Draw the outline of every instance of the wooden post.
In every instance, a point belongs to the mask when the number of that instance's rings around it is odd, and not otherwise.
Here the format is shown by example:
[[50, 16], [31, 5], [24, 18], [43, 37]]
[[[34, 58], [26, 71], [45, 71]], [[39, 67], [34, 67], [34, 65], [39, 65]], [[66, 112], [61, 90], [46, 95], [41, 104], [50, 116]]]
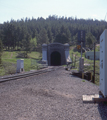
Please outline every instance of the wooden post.
[[75, 57], [75, 62], [74, 66], [76, 66], [76, 54]]
[[92, 80], [92, 71], [91, 73], [91, 82]]
[[73, 66], [73, 52], [72, 54], [72, 68]]

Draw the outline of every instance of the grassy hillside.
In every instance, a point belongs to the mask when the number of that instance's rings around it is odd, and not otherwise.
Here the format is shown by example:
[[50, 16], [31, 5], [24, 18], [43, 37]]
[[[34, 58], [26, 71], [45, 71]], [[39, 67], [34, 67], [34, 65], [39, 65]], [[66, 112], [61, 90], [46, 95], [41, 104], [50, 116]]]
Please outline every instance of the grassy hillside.
[[[24, 51], [19, 52], [15, 51], [11, 52], [7, 51], [4, 51], [2, 57], [2, 65], [0, 67], [0, 76], [1, 76], [14, 73], [16, 72], [16, 67], [17, 59], [24, 59], [24, 70], [26, 71], [30, 71], [32, 69], [36, 69], [37, 68], [36, 64], [36, 60], [41, 59], [41, 54], [38, 52], [32, 52], [28, 54], [28, 58], [23, 58], [23, 55]], [[33, 60], [33, 65], [32, 63]]]
[[[32, 52], [28, 54], [28, 58], [23, 58], [23, 53], [24, 51], [19, 52], [15, 51], [11, 52], [7, 51], [4, 51], [2, 57], [2, 65], [0, 67], [0, 76], [1, 76], [14, 73], [16, 72], [16, 65], [17, 59], [24, 59], [24, 69], [25, 71], [29, 71], [33, 69], [37, 69], [37, 65], [36, 60], [41, 59], [41, 54], [38, 52]], [[76, 50], [75, 46], [71, 46], [73, 47], [70, 47], [70, 54], [71, 60], [73, 56], [73, 61], [75, 61], [75, 54], [76, 56], [76, 61], [79, 61], [80, 56], [81, 58], [81, 53]], [[86, 59], [85, 57], [85, 53], [83, 53], [82, 57], [84, 57], [84, 63], [90, 64], [90, 66], [86, 67], [85, 66], [85, 71], [89, 71], [93, 72], [93, 60]], [[96, 75], [95, 80], [96, 84], [99, 84], [99, 60], [96, 60], [96, 67], [95, 65], [96, 71]], [[75, 70], [76, 68], [78, 71], [79, 66], [79, 62], [76, 62], [75, 66]], [[99, 46], [97, 47], [96, 45], [96, 49], [98, 52]], [[74, 64], [73, 65], [74, 67]]]

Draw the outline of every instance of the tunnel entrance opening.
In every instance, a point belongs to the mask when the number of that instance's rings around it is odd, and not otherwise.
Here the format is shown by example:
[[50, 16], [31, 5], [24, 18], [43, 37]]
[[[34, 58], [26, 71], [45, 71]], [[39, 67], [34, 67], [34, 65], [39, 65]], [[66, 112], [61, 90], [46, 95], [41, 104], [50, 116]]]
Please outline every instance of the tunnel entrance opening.
[[61, 54], [59, 52], [55, 51], [56, 52], [52, 52], [51, 57], [51, 66], [57, 66], [61, 65]]

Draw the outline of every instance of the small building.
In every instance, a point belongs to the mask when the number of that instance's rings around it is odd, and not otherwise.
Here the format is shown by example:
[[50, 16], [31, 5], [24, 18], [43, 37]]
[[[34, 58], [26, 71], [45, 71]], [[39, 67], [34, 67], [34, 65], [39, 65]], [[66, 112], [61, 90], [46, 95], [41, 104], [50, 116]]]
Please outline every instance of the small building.
[[[85, 58], [92, 60], [94, 60], [94, 51], [89, 51], [85, 53]], [[99, 52], [95, 52], [95, 60], [99, 60], [100, 58], [100, 52], [98, 51]]]

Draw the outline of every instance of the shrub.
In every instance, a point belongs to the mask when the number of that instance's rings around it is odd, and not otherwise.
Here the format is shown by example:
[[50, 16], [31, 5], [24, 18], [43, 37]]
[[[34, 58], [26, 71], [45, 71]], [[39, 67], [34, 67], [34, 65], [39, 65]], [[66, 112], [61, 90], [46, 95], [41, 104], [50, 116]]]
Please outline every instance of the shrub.
[[5, 74], [15, 74], [16, 72], [16, 64], [10, 63], [3, 63], [3, 66], [5, 70]]

